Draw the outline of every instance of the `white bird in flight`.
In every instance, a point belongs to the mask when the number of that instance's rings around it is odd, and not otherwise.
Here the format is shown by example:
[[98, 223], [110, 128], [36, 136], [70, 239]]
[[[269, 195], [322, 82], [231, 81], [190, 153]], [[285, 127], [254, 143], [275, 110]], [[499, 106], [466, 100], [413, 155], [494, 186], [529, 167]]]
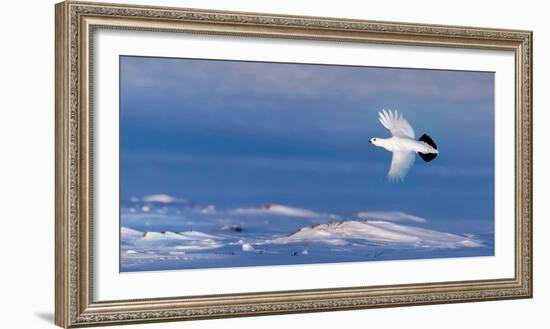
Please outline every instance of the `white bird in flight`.
[[375, 137], [370, 139], [369, 142], [375, 145], [383, 148], [393, 153], [391, 165], [390, 169], [388, 173], [388, 178], [393, 181], [402, 181], [415, 160], [415, 153], [419, 155], [424, 161], [429, 162], [436, 158], [439, 152], [435, 143], [428, 135], [424, 134], [417, 140], [415, 138], [415, 132], [407, 120], [400, 114], [396, 110], [392, 112], [391, 110], [382, 110], [379, 114], [379, 122], [392, 133], [392, 137], [388, 138], [381, 138]]

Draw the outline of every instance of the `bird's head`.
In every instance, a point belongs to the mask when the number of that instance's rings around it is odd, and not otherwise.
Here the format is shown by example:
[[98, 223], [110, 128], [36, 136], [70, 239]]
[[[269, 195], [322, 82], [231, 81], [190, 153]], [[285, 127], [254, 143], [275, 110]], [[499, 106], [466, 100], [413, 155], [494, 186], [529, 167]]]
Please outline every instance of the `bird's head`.
[[375, 137], [369, 140], [369, 143], [373, 144], [377, 146], [382, 146], [383, 140], [383, 139]]

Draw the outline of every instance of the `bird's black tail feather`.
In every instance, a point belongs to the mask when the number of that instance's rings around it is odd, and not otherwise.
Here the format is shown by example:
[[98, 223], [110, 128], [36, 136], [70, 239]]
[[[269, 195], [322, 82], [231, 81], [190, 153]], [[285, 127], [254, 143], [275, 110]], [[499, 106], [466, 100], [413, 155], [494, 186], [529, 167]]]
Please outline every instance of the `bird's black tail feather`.
[[[432, 138], [425, 134], [424, 134], [417, 140], [424, 142], [432, 147], [437, 150], [437, 146], [433, 140], [432, 139]], [[418, 152], [418, 154], [425, 162], [429, 162], [436, 158], [438, 154], [434, 153], [424, 153]]]

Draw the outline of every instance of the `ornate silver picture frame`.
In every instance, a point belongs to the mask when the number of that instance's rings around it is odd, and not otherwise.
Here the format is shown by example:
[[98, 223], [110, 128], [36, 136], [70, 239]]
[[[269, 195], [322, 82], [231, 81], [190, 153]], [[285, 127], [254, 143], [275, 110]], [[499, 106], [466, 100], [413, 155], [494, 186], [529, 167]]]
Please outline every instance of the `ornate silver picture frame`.
[[[469, 27], [432, 25], [232, 12], [65, 1], [56, 5], [56, 96], [56, 142], [56, 157], [55, 296], [55, 324], [66, 328], [83, 326], [202, 319], [358, 309], [525, 298], [531, 298], [533, 289], [532, 260], [532, 32], [524, 31]], [[94, 280], [95, 258], [95, 192], [94, 141], [97, 137], [94, 103], [95, 80], [93, 49], [102, 45], [95, 43], [94, 34], [103, 30], [135, 32], [174, 33], [223, 36], [242, 38], [256, 37], [276, 40], [323, 41], [337, 46], [342, 43], [427, 47], [453, 49], [507, 51], [514, 55], [514, 103], [515, 131], [507, 131], [514, 134], [515, 161], [514, 170], [513, 276], [484, 279], [375, 285], [339, 286], [285, 290], [216, 293], [99, 300], [94, 294], [99, 283]]]

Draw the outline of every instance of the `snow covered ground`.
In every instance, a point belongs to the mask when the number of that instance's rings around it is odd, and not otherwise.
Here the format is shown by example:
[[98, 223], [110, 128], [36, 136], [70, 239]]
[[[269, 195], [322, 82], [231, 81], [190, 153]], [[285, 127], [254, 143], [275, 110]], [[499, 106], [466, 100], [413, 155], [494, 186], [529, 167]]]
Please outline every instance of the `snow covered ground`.
[[429, 228], [429, 219], [397, 211], [360, 211], [346, 215], [323, 213], [312, 210], [272, 204], [248, 208], [218, 209], [213, 205], [200, 206], [168, 195], [153, 195], [123, 203], [121, 211], [121, 246], [120, 251], [121, 271], [133, 271], [297, 264], [452, 257], [475, 256], [490, 256], [494, 254], [494, 243], [492, 234], [481, 235], [474, 232], [444, 232]]

